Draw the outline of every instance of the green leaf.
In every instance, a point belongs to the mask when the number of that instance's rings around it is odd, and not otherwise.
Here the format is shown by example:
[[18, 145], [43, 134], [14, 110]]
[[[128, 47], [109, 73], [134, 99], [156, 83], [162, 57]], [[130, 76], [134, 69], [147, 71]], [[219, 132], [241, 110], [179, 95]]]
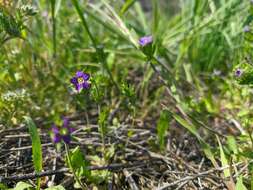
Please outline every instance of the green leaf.
[[207, 158], [212, 162], [213, 166], [217, 168], [218, 166], [219, 168], [219, 166], [216, 161], [215, 158], [215, 157], [211, 149], [210, 145], [202, 141], [200, 141], [201, 148], [202, 148]]
[[244, 150], [244, 151], [239, 153], [239, 155], [240, 155], [247, 158], [252, 159], [253, 159], [253, 154], [252, 150]]
[[112, 144], [111, 146], [105, 149], [105, 155], [104, 156], [105, 160], [111, 160], [115, 154], [115, 148]]
[[238, 150], [236, 141], [235, 137], [231, 136], [228, 136], [227, 139], [227, 143], [229, 148], [234, 154], [238, 154]]
[[32, 147], [33, 161], [34, 167], [36, 172], [40, 172], [42, 169], [42, 151], [40, 137], [35, 124], [31, 118], [25, 116], [24, 118], [28, 127], [30, 136], [32, 141]]
[[71, 153], [70, 157], [73, 169], [76, 171], [76, 175], [80, 177], [83, 176], [87, 177], [88, 179], [90, 176], [90, 172], [91, 171], [87, 170], [87, 166], [90, 164], [85, 160], [85, 158], [81, 150], [80, 151], [80, 147], [77, 147], [71, 151]]
[[[223, 150], [223, 148], [218, 136], [217, 137], [216, 135], [219, 146], [220, 152], [220, 156], [222, 167], [225, 167], [229, 165], [228, 161], [225, 154]], [[229, 168], [225, 168], [223, 172], [224, 172], [224, 177], [228, 177], [230, 176], [230, 172]]]
[[250, 183], [251, 189], [252, 190], [253, 190], [253, 176], [251, 175]]
[[[39, 133], [38, 134], [37, 128], [35, 124], [31, 118], [30, 117], [24, 116], [25, 122], [28, 127], [30, 136], [31, 138], [32, 144], [32, 148], [33, 164], [36, 172], [41, 172], [42, 170], [42, 150], [40, 138]], [[39, 178], [37, 182], [38, 184], [37, 189], [40, 189], [40, 180]]]
[[242, 176], [241, 175], [237, 178], [237, 182], [236, 185], [235, 190], [246, 190], [248, 189], [244, 186]]
[[29, 190], [33, 189], [31, 184], [30, 184], [23, 182], [18, 182], [14, 189], [12, 190]]
[[1, 183], [0, 184], [0, 189], [2, 190], [6, 190], [7, 188], [7, 186]]
[[63, 186], [59, 185], [57, 186], [50, 187], [46, 189], [44, 190], [65, 190], [65, 188]]
[[164, 149], [165, 145], [165, 139], [164, 139], [166, 135], [167, 131], [169, 127], [170, 116], [169, 112], [164, 110], [164, 111], [161, 112], [159, 120], [157, 125], [158, 141], [160, 148], [160, 149]]

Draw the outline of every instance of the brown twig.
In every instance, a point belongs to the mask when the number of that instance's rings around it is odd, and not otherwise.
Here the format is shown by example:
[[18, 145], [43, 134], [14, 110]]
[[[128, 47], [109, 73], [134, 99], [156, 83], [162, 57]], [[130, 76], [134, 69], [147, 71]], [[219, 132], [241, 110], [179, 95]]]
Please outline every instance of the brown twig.
[[[62, 169], [55, 170], [51, 170], [38, 173], [34, 173], [26, 174], [15, 176], [1, 177], [0, 175], [0, 182], [8, 182], [24, 180], [33, 179], [42, 177], [46, 176], [50, 176], [58, 174], [70, 172], [68, 168], [60, 168]], [[139, 161], [134, 163], [128, 164], [130, 163], [124, 164], [118, 163], [105, 166], [90, 166], [86, 168], [89, 170], [102, 170], [117, 171], [121, 170], [125, 168], [132, 169], [130, 168], [142, 167], [151, 163], [148, 163], [152, 160], [145, 160], [147, 161], [146, 163], [143, 161]]]
[[[231, 166], [225, 166], [223, 167], [217, 168], [206, 171], [205, 172], [201, 172], [197, 174], [195, 174], [188, 176], [185, 177], [168, 184], [165, 185], [161, 187], [157, 188], [157, 190], [164, 190], [169, 188], [170, 187], [174, 186], [178, 184], [183, 183], [187, 181], [191, 181], [197, 178], [202, 178], [207, 176], [212, 173], [217, 172], [221, 172], [226, 169], [230, 167]], [[237, 166], [243, 163], [241, 162], [234, 164], [234, 166]], [[212, 177], [211, 175], [210, 177]]]
[[126, 179], [128, 182], [131, 190], [139, 190], [139, 189], [136, 184], [134, 180], [129, 172], [125, 167], [123, 170], [124, 176], [125, 174]]

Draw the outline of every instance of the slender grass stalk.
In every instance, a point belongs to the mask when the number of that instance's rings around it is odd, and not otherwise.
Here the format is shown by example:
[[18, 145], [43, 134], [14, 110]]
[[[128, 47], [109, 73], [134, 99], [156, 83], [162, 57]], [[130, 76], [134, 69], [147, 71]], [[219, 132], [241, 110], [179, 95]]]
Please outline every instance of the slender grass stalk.
[[103, 48], [103, 46], [97, 44], [96, 40], [92, 34], [90, 30], [87, 22], [80, 7], [79, 2], [76, 0], [71, 0], [79, 16], [86, 31], [88, 35], [92, 42], [93, 46], [94, 47], [96, 51], [97, 57], [99, 61], [102, 65], [103, 67], [106, 71], [109, 76], [112, 83], [114, 84], [118, 91], [119, 91], [119, 87], [118, 85], [113, 78], [112, 74], [108, 66], [106, 61], [105, 60], [105, 56]]
[[73, 167], [72, 160], [71, 162], [70, 155], [69, 146], [65, 143], [64, 142], [66, 153], [67, 159], [70, 169], [73, 174], [75, 179], [80, 186], [82, 190], [84, 190], [88, 189], [87, 185], [81, 182], [81, 181], [77, 175], [76, 176], [76, 172], [74, 168]]
[[50, 3], [51, 1], [51, 9], [52, 19], [52, 23], [53, 37], [52, 35], [53, 39], [53, 58], [57, 57], [56, 56], [56, 47], [57, 49], [56, 44], [56, 25], [55, 10], [55, 0], [51, 0]]
[[137, 0], [127, 0], [122, 7], [120, 13], [121, 11], [121, 16], [131, 8], [131, 6], [133, 6], [136, 1]]

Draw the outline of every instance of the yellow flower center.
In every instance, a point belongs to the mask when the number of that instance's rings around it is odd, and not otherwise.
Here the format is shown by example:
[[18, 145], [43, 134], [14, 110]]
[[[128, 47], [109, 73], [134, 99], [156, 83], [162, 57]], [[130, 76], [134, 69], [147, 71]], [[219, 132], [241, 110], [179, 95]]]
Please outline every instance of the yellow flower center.
[[79, 78], [78, 79], [78, 83], [80, 84], [84, 83], [84, 79], [81, 77]]
[[60, 132], [62, 136], [63, 135], [68, 135], [69, 132], [67, 128], [62, 128]]

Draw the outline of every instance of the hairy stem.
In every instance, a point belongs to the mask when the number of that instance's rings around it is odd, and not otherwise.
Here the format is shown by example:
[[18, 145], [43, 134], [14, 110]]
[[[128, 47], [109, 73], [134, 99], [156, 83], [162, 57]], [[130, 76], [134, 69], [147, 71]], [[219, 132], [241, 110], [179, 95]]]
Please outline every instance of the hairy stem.
[[88, 35], [92, 42], [93, 46], [94, 47], [96, 51], [97, 57], [99, 61], [102, 65], [103, 67], [106, 71], [109, 76], [111, 81], [114, 85], [119, 92], [119, 88], [117, 84], [114, 79], [112, 74], [105, 59], [103, 48], [101, 45], [99, 46], [96, 41], [96, 40], [92, 34], [90, 30], [87, 22], [80, 7], [79, 2], [76, 0], [71, 0], [77, 12]]
[[66, 143], [64, 143], [66, 152], [67, 159], [70, 169], [71, 170], [73, 174], [75, 179], [82, 189], [83, 190], [84, 190], [88, 189], [87, 185], [82, 183], [78, 176], [77, 177], [76, 172], [74, 168], [73, 167], [72, 162], [70, 158], [70, 154], [69, 147]]

